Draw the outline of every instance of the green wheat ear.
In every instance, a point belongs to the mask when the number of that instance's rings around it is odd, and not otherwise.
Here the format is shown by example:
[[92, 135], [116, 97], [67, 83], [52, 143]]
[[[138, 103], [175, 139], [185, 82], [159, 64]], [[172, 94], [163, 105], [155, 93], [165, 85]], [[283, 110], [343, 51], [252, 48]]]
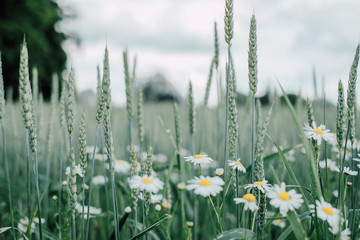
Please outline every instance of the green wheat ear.
[[99, 66], [97, 66], [97, 104], [96, 121], [99, 126], [103, 117], [104, 107], [104, 99], [102, 87], [101, 75]]
[[191, 136], [193, 136], [196, 130], [196, 116], [195, 105], [194, 101], [193, 96], [192, 84], [190, 80], [189, 84], [188, 95], [188, 101], [189, 107], [188, 112], [189, 124], [189, 128]]
[[219, 63], [219, 43], [217, 27], [217, 23], [215, 21], [214, 23], [214, 52], [215, 50], [214, 55], [214, 60], [215, 68], [218, 69]]
[[30, 139], [29, 140], [31, 152], [36, 152], [37, 138], [37, 133], [35, 121], [35, 112], [33, 102], [32, 94], [30, 84], [29, 76], [28, 59], [28, 55], [27, 44], [24, 37], [23, 43], [21, 47], [20, 59], [19, 76], [19, 91], [22, 108], [23, 119], [25, 127], [29, 132]]
[[128, 119], [131, 120], [133, 115], [132, 104], [132, 80], [130, 76], [129, 71], [128, 58], [127, 51], [125, 51], [123, 52], [124, 70], [125, 79], [126, 95], [126, 107], [127, 111]]
[[210, 70], [209, 68], [208, 78], [206, 86], [205, 94], [204, 96], [203, 105], [206, 107], [208, 103], [209, 96], [211, 84], [213, 76], [213, 70], [215, 65], [216, 67], [216, 58], [214, 55], [214, 57], [211, 61]]
[[[273, 104], [272, 104], [265, 120], [262, 124], [260, 114], [258, 116], [258, 129], [256, 141], [255, 152], [255, 180], [257, 181], [261, 181], [265, 180], [265, 176], [263, 159], [264, 145], [264, 139], [270, 120], [272, 112], [273, 106]], [[265, 226], [266, 204], [266, 196], [265, 194], [260, 192], [259, 194], [255, 192], [257, 196], [257, 198], [259, 202], [259, 208], [257, 218], [257, 225], [259, 230], [261, 231], [263, 230]], [[259, 112], [261, 112], [261, 106], [260, 101], [258, 105]]]
[[72, 135], [74, 128], [74, 124], [75, 104], [75, 77], [73, 68], [71, 68], [69, 76], [68, 86], [68, 90], [67, 109], [67, 119], [66, 117], [67, 123], [68, 132], [70, 139], [72, 136]]
[[[130, 150], [130, 176], [132, 177], [138, 175], [138, 167], [137, 162], [136, 153], [134, 149], [133, 145], [131, 145]], [[133, 201], [134, 209], [136, 209], [138, 200], [139, 190], [137, 189], [132, 189], [131, 192], [131, 197]]]
[[339, 80], [338, 87], [338, 91], [337, 110], [336, 129], [336, 137], [339, 151], [341, 151], [344, 139], [344, 135], [345, 119], [346, 118], [345, 111], [345, 103], [344, 96], [343, 85], [341, 80]]
[[84, 111], [83, 111], [80, 122], [79, 137], [78, 147], [79, 151], [79, 155], [80, 163], [83, 175], [85, 175], [85, 173], [87, 165], [87, 159], [86, 148], [87, 144], [86, 137], [86, 116]]
[[138, 91], [137, 111], [138, 129], [138, 137], [141, 144], [144, 142], [144, 123], [143, 106], [143, 93], [141, 88], [139, 88]]
[[233, 0], [226, 0], [225, 3], [225, 16], [224, 20], [225, 30], [225, 40], [228, 45], [228, 48], [232, 47], [231, 46], [231, 41], [233, 37], [233, 30], [234, 26], [233, 19]]
[[250, 24], [249, 41], [248, 60], [248, 69], [249, 73], [248, 74], [249, 82], [249, 86], [253, 96], [255, 96], [255, 95], [257, 91], [258, 75], [257, 60], [257, 43], [256, 24], [256, 20], [255, 15], [252, 15], [251, 21]]
[[350, 70], [349, 77], [348, 86], [347, 99], [348, 115], [348, 119], [352, 118], [351, 117], [350, 115], [353, 114], [353, 106], [355, 103], [355, 96], [357, 75], [357, 71], [359, 60], [359, 44], [356, 49], [356, 51], [352, 65]]
[[[228, 129], [229, 135], [228, 134], [229, 150], [229, 159], [231, 160], [235, 160], [237, 159], [236, 152], [238, 136], [238, 114], [236, 104], [236, 98], [234, 86], [234, 76], [232, 75], [232, 71], [229, 70], [229, 74], [227, 74], [229, 79], [228, 81], [229, 85], [229, 103], [228, 107], [229, 117], [229, 125]], [[227, 66], [227, 68], [231, 68], [230, 66]]]

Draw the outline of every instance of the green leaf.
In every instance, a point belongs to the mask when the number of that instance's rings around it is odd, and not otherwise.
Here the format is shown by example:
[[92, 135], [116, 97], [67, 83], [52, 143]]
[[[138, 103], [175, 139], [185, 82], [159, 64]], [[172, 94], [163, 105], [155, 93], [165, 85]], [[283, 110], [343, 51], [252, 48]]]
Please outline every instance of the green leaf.
[[218, 235], [216, 239], [221, 240], [227, 240], [244, 239], [250, 240], [252, 239], [256, 239], [256, 237], [255, 233], [248, 229], [240, 228], [236, 228], [223, 232], [222, 234]]
[[153, 229], [154, 228], [160, 225], [160, 223], [166, 220], [171, 218], [172, 216], [167, 214], [163, 216], [160, 219], [154, 223], [147, 228], [140, 232], [136, 235], [129, 239], [132, 240], [136, 239], [142, 236]]
[[287, 217], [288, 215], [288, 219], [293, 230], [296, 238], [299, 240], [304, 240], [308, 239], [308, 238], [304, 229], [299, 218], [295, 212], [291, 211], [289, 211]]
[[313, 198], [318, 198], [322, 197], [322, 193], [320, 185], [319, 176], [316, 168], [313, 154], [311, 149], [309, 145], [308, 138], [306, 137], [304, 132], [302, 126], [296, 116], [295, 110], [294, 109], [290, 101], [280, 83], [279, 84], [285, 100], [287, 104], [292, 117], [294, 122], [301, 141], [304, 146], [307, 155], [307, 159], [309, 163], [311, 172], [310, 173], [311, 178], [313, 186], [312, 187], [312, 192]]
[[309, 205], [305, 196], [305, 194], [302, 188], [301, 188], [299, 183], [291, 166], [288, 161], [285, 157], [284, 154], [280, 148], [272, 138], [268, 135], [267, 135], [269, 139], [273, 142], [274, 145], [277, 149], [281, 159], [283, 162], [292, 181], [294, 185], [296, 185], [298, 189], [302, 192], [303, 198], [305, 199], [305, 203], [308, 210], [309, 209]]
[[[3, 227], [1, 228], [0, 229], [0, 234], [2, 234], [9, 230], [13, 228], [13, 227]], [[24, 238], [24, 239], [28, 240], [28, 239], [18, 228], [14, 227], [15, 231], [16, 229]]]
[[[298, 149], [304, 146], [302, 145], [304, 144], [299, 144], [295, 145], [295, 146], [283, 149], [282, 151], [284, 154], [287, 153], [292, 150]], [[278, 153], [276, 152], [271, 154], [270, 154], [264, 157], [263, 161], [265, 161], [263, 162], [269, 161], [273, 159], [278, 156]]]
[[[286, 229], [285, 229], [279, 237], [278, 240], [283, 240], [287, 239], [288, 235], [293, 231], [293, 226], [291, 225]], [[303, 219], [309, 218], [310, 212], [308, 211], [300, 215], [299, 219], [301, 220], [299, 221], [305, 220]]]

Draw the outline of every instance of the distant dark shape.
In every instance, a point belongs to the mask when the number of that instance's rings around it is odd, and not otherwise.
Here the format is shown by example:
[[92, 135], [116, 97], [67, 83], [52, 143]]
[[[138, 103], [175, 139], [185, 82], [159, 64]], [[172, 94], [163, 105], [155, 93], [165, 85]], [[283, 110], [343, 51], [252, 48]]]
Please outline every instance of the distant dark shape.
[[[301, 101], [303, 103], [307, 102], [300, 96], [293, 94], [287, 94], [287, 96], [293, 106], [298, 102], [296, 101]], [[286, 105], [286, 102], [284, 96], [280, 96], [280, 102], [285, 105]]]
[[[272, 92], [271, 94], [268, 90], [265, 95], [257, 97], [254, 98], [261, 100], [260, 101], [261, 105], [265, 106], [270, 104], [274, 101], [273, 97], [275, 96]], [[287, 96], [293, 106], [295, 105], [297, 101], [301, 101], [301, 104], [304, 104], [306, 102], [302, 97], [295, 94], [287, 94]], [[250, 98], [246, 95], [241, 93], [237, 93], [236, 101], [238, 105], [245, 105]], [[286, 102], [284, 96], [279, 96], [280, 102], [282, 104], [286, 105]]]
[[23, 41], [25, 35], [29, 54], [29, 60], [30, 80], [31, 78], [31, 69], [37, 66], [39, 79], [39, 95], [41, 92], [46, 100], [50, 96], [52, 81], [52, 74], [56, 73], [60, 76], [65, 67], [67, 57], [61, 46], [63, 42], [67, 37], [64, 33], [59, 32], [56, 28], [56, 24], [64, 18], [64, 15], [56, 1], [50, 0], [0, 0], [0, 51], [2, 52], [3, 70], [5, 89], [10, 87], [14, 89], [14, 98], [18, 98], [18, 88], [20, 49], [20, 45]]
[[144, 102], [172, 102], [174, 101], [178, 103], [181, 103], [183, 99], [173, 86], [166, 78], [163, 74], [159, 73], [147, 79], [146, 83], [143, 86], [143, 94]]

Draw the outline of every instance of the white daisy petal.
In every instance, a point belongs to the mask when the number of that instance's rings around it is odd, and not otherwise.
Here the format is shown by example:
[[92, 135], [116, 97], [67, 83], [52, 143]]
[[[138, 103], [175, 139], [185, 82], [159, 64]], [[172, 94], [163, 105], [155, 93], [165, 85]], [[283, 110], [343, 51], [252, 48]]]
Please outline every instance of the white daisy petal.
[[194, 193], [200, 195], [204, 197], [211, 196], [209, 195], [215, 196], [220, 192], [223, 190], [222, 185], [226, 184], [225, 183], [221, 178], [217, 176], [213, 177], [208, 177], [201, 176], [199, 177], [195, 177], [195, 178], [188, 181], [189, 185], [185, 187], [189, 190], [194, 190]]

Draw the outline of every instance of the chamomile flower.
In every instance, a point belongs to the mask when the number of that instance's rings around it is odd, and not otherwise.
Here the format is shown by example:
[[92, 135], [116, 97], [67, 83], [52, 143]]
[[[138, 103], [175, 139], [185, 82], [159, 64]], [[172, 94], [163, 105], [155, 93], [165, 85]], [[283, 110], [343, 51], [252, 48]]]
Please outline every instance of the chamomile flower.
[[270, 199], [270, 204], [275, 207], [280, 209], [280, 212], [284, 217], [288, 211], [293, 211], [298, 208], [300, 207], [303, 202], [302, 196], [301, 194], [297, 194], [295, 190], [293, 189], [289, 191], [286, 191], [286, 185], [283, 181], [280, 186], [275, 184], [272, 188], [267, 191], [267, 195], [271, 200]]
[[240, 157], [239, 159], [235, 161], [231, 160], [228, 160], [228, 165], [233, 169], [237, 169], [237, 170], [242, 172], [245, 173], [246, 173], [246, 170], [242, 163], [240, 161]]
[[94, 176], [92, 179], [92, 184], [95, 185], [104, 185], [108, 180], [108, 178], [101, 175], [97, 176]]
[[255, 188], [259, 190], [263, 193], [269, 189], [270, 185], [267, 180], [263, 180], [261, 181], [256, 181], [252, 184], [247, 184], [243, 187], [246, 189], [249, 189], [250, 190], [254, 188]]
[[215, 170], [215, 174], [220, 177], [221, 176], [224, 174], [224, 169], [222, 168], [218, 168]]
[[350, 240], [351, 238], [350, 239], [351, 232], [349, 228], [347, 228], [341, 232], [340, 235], [340, 240]]
[[[337, 166], [336, 162], [329, 159], [327, 159], [327, 168], [331, 170], [331, 171], [338, 172], [340, 171], [338, 166]], [[322, 161], [320, 161], [319, 164], [320, 168], [326, 168], [326, 161], [324, 160]]]
[[114, 168], [115, 172], [126, 174], [128, 174], [130, 171], [130, 167], [131, 167], [130, 163], [124, 160], [117, 160], [116, 159]]
[[93, 153], [95, 149], [95, 153], [98, 153], [99, 152], [99, 148], [97, 147], [91, 146], [87, 146], [86, 149], [86, 154], [90, 155], [93, 154]]
[[200, 176], [188, 181], [189, 185], [188, 184], [186, 188], [189, 190], [194, 190], [194, 193], [200, 195], [204, 197], [211, 196], [209, 195], [215, 196], [223, 190], [222, 185], [226, 184], [225, 183], [221, 178], [217, 176], [213, 177], [208, 177]]
[[[76, 165], [74, 170], [72, 170], [76, 172], [74, 173], [77, 174], [81, 177], [84, 177], [81, 166], [80, 165], [79, 163], [78, 165]], [[66, 170], [65, 175], [69, 176], [71, 172], [71, 171], [70, 167], [67, 167]]]
[[355, 176], [359, 173], [356, 171], [349, 170], [351, 169], [348, 167], [344, 167], [344, 174], [354, 176]]
[[95, 160], [102, 161], [106, 161], [108, 157], [107, 156], [106, 154], [97, 153], [96, 155], [95, 153]]
[[[331, 204], [325, 201], [323, 197], [321, 197], [320, 201], [316, 200], [316, 205], [317, 217], [324, 221], [327, 221], [332, 228], [332, 232], [336, 235], [339, 231], [340, 219], [341, 218], [339, 209], [333, 208]], [[312, 204], [308, 206], [312, 209], [312, 212], [315, 212], [315, 205]]]
[[[102, 210], [99, 208], [91, 207], [93, 206], [87, 207], [89, 206], [84, 205], [84, 216], [87, 220], [87, 216], [88, 208], [89, 208], [89, 218], [95, 217], [95, 215], [98, 215], [102, 213]], [[82, 205], [80, 203], [76, 203], [75, 208], [77, 212], [82, 213], [83, 209]]]
[[272, 224], [281, 228], [284, 228], [286, 226], [285, 222], [281, 219], [274, 219], [276, 220], [272, 221]]
[[[153, 203], [158, 203], [162, 201], [163, 197], [163, 195], [161, 194], [151, 194], [150, 202]], [[142, 192], [140, 192], [139, 197], [139, 199], [144, 200], [144, 197]]]
[[242, 198], [234, 198], [235, 204], [244, 203], [244, 210], [250, 209], [253, 212], [257, 210], [258, 210], [258, 208], [255, 196], [252, 194], [250, 193], [244, 194]]
[[[29, 220], [26, 216], [25, 218], [21, 218], [17, 226], [17, 227], [21, 232], [25, 233], [27, 232], [27, 228], [29, 223]], [[35, 232], [35, 224], [36, 223], [32, 222], [31, 227], [31, 233]]]
[[162, 207], [165, 209], [171, 209], [171, 205], [172, 207], [171, 202], [172, 201], [166, 200], [168, 199], [163, 199], [162, 203]]
[[190, 162], [195, 164], [193, 165], [199, 164], [203, 164], [203, 163], [207, 164], [213, 161], [212, 159], [207, 156], [209, 155], [205, 155], [197, 154], [198, 155], [194, 155], [189, 157], [185, 157], [185, 161], [190, 161]]
[[153, 193], [157, 193], [158, 191], [163, 189], [164, 183], [158, 178], [152, 175], [150, 176], [145, 175], [141, 176], [137, 176], [137, 175], [127, 179], [131, 189], [139, 189], [140, 191], [144, 191]]
[[305, 134], [308, 138], [312, 138], [317, 141], [317, 144], [320, 145], [323, 138], [326, 141], [332, 141], [334, 137], [334, 134], [329, 132], [331, 131], [327, 129], [326, 129], [325, 125], [321, 125], [317, 127], [315, 122], [313, 120], [312, 125], [312, 127], [311, 127], [307, 124], [305, 124], [304, 130]]

